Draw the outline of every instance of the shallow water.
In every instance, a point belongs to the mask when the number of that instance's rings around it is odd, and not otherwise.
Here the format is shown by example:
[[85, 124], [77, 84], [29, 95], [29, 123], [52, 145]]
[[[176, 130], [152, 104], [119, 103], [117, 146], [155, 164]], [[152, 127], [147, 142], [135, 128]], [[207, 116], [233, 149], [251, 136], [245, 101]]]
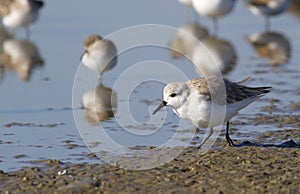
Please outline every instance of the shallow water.
[[[144, 24], [161, 24], [178, 28], [184, 25], [187, 21], [184, 7], [176, 1], [151, 1], [147, 2], [133, 1], [129, 2], [115, 1], [91, 1], [87, 4], [80, 1], [72, 1], [71, 10], [68, 2], [54, 1], [49, 1], [42, 11], [38, 22], [31, 27], [31, 35], [29, 42], [36, 46], [45, 65], [33, 69], [26, 82], [21, 80], [16, 71], [4, 69], [0, 78], [0, 122], [1, 126], [0, 137], [0, 166], [3, 171], [12, 170], [28, 164], [28, 161], [44, 158], [75, 162], [99, 162], [98, 159], [86, 157], [89, 152], [79, 133], [84, 137], [84, 132], [89, 132], [88, 141], [100, 146], [101, 143], [91, 130], [97, 135], [98, 129], [93, 119], [86, 119], [86, 110], [80, 108], [83, 93], [95, 88], [97, 80], [96, 75], [80, 65], [80, 57], [83, 51], [82, 42], [87, 35], [94, 33], [107, 36], [123, 28]], [[120, 54], [117, 66], [104, 74], [102, 81], [103, 86], [115, 92], [117, 96], [116, 118], [109, 118], [101, 123], [106, 133], [118, 144], [131, 147], [138, 146], [160, 146], [170, 139], [175, 138], [180, 146], [188, 143], [193, 134], [193, 126], [184, 122], [184, 129], [191, 129], [174, 137], [180, 119], [168, 109], [166, 123], [157, 130], [158, 120], [151, 119], [150, 114], [156, 105], [151, 103], [161, 99], [163, 83], [154, 80], [145, 82], [133, 88], [129, 101], [124, 95], [126, 91], [126, 83], [134, 80], [138, 82], [147, 79], [160, 79], [179, 82], [181, 78], [166, 68], [161, 69], [161, 61], [172, 64], [188, 78], [198, 77], [194, 67], [187, 59], [175, 60], [171, 58], [170, 51], [166, 48], [151, 46], [133, 48]], [[246, 41], [245, 37], [258, 32], [263, 32], [264, 26], [263, 18], [253, 15], [244, 7], [243, 2], [239, 2], [230, 15], [219, 20], [219, 27], [218, 38], [228, 40], [235, 49], [238, 57], [236, 66], [225, 77], [233, 81], [237, 81], [251, 75], [252, 79], [248, 81], [248, 85], [259, 86], [273, 86], [272, 92], [262, 99], [243, 110], [234, 120], [239, 120], [247, 122], [247, 117], [254, 117], [255, 113], [269, 114], [269, 111], [264, 111], [260, 108], [269, 105], [268, 98], [278, 99], [274, 113], [300, 113], [286, 108], [291, 101], [299, 102], [299, 93], [300, 41], [298, 37], [300, 32], [300, 18], [289, 13], [284, 14], [271, 20], [272, 24], [271, 29], [278, 32], [286, 38], [291, 46], [290, 61], [276, 67], [270, 65], [267, 60], [258, 57], [252, 46]], [[236, 125], [240, 132], [251, 133], [255, 139], [256, 132], [278, 129], [277, 125], [260, 125], [254, 126], [250, 123], [244, 125]], [[144, 74], [125, 75], [118, 91], [115, 91], [114, 84], [125, 71], [136, 64], [141, 64], [151, 68], [145, 69]], [[115, 119], [126, 119], [125, 107], [128, 102], [133, 118], [137, 121], [126, 125], [126, 131]], [[161, 43], [167, 45], [177, 35], [171, 30], [160, 39]], [[212, 31], [212, 22], [205, 18], [199, 17], [195, 19]], [[78, 81], [75, 90], [75, 97], [72, 104], [72, 94], [74, 79]], [[25, 37], [24, 30], [20, 30], [17, 35], [18, 40]], [[135, 36], [128, 36], [128, 42], [133, 42], [139, 37]], [[80, 66], [81, 74], [75, 78], [76, 72]], [[58, 9], [60, 6], [69, 10]], [[149, 33], [149, 37], [157, 35]]]

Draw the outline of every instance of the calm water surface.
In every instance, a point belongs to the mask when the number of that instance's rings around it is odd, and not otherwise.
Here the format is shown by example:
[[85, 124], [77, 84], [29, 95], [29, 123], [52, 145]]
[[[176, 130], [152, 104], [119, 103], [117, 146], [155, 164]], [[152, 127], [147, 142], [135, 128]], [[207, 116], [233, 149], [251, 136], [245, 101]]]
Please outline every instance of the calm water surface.
[[[116, 31], [131, 26], [145, 24], [161, 24], [178, 28], [186, 24], [187, 20], [184, 6], [173, 0], [159, 1], [92, 1], [85, 3], [81, 1], [73, 1], [71, 6], [68, 1], [51, 0], [47, 2], [41, 13], [38, 22], [31, 27], [31, 35], [28, 41], [38, 49], [40, 56], [44, 60], [44, 65], [32, 69], [31, 75], [27, 75], [27, 82], [19, 76], [17, 71], [4, 69], [0, 76], [0, 168], [5, 171], [16, 169], [25, 165], [29, 165], [29, 161], [40, 159], [57, 159], [67, 162], [100, 162], [86, 156], [90, 152], [84, 143], [75, 124], [73, 113], [79, 126], [87, 130], [96, 130], [98, 123], [86, 110], [80, 109], [83, 94], [96, 88], [96, 82], [87, 84], [86, 77], [92, 78], [97, 81], [96, 75], [88, 70], [81, 67], [83, 73], [76, 78], [78, 82], [78, 91], [75, 96], [72, 109], [72, 90], [76, 72], [80, 65], [80, 57], [83, 51], [82, 43], [85, 37], [92, 33], [107, 36]], [[261, 107], [269, 105], [268, 98], [274, 98], [279, 100], [276, 104], [278, 113], [292, 112], [286, 107], [291, 101], [299, 102], [300, 54], [300, 18], [290, 13], [286, 13], [271, 20], [272, 24], [271, 29], [277, 32], [287, 40], [291, 47], [290, 60], [285, 64], [274, 67], [268, 64], [268, 60], [259, 57], [252, 46], [246, 40], [246, 36], [264, 32], [264, 18], [252, 15], [240, 0], [230, 15], [219, 20], [219, 28], [218, 37], [231, 43], [235, 50], [238, 57], [236, 66], [230, 72], [225, 75], [229, 80], [238, 81], [250, 75], [254, 78], [247, 83], [254, 86], [271, 86], [275, 88], [266, 97], [245, 109], [233, 120], [241, 120], [261, 112]], [[131, 113], [139, 125], [132, 125], [128, 124], [127, 128], [137, 133], [149, 134], [141, 136], [132, 134], [124, 129], [116, 122], [116, 118], [110, 118], [100, 123], [115, 142], [125, 146], [160, 146], [173, 135], [180, 120], [168, 109], [166, 123], [158, 130], [151, 124], [149, 112], [154, 108], [152, 102], [161, 99], [163, 84], [153, 80], [137, 85], [131, 94], [129, 105]], [[121, 118], [125, 115], [124, 110], [126, 99], [122, 90], [116, 91], [112, 89], [119, 76], [130, 67], [141, 62], [149, 66], [154, 66], [139, 76], [125, 76], [124, 83], [130, 79], [139, 80], [153, 76], [175, 81], [179, 81], [178, 76], [165, 69], [158, 69], [161, 61], [172, 64], [181, 71], [190, 79], [198, 76], [193, 65], [186, 59], [173, 60], [168, 49], [148, 46], [134, 48], [120, 54], [117, 66], [105, 74], [102, 80], [102, 86], [99, 90], [109, 92], [115, 92], [117, 100], [116, 117]], [[274, 130], [278, 129], [275, 124], [268, 126], [252, 126], [250, 122], [247, 126], [236, 126], [242, 132]], [[198, 16], [197, 21], [212, 31], [212, 21]], [[178, 144], [191, 136], [193, 131], [183, 132]], [[20, 30], [17, 34], [16, 40], [25, 39], [24, 31]], [[164, 40], [166, 46], [177, 34], [172, 34]], [[185, 124], [186, 128], [193, 129], [193, 125]], [[97, 144], [97, 137], [91, 141]]]

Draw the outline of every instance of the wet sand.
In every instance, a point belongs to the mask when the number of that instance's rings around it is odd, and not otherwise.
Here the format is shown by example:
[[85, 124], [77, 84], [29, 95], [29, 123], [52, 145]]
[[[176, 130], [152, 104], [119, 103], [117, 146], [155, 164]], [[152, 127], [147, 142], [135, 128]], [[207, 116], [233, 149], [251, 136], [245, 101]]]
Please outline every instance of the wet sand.
[[[20, 170], [6, 173], [2, 171], [0, 173], [0, 191], [7, 193], [21, 193], [25, 192], [34, 193], [121, 193], [264, 193], [300, 193], [300, 147], [299, 140], [300, 129], [289, 129], [278, 131], [272, 131], [264, 133], [258, 137], [256, 142], [245, 141], [241, 142], [235, 141], [239, 145], [235, 147], [229, 147], [223, 138], [220, 138], [215, 145], [215, 148], [209, 151], [204, 155], [199, 155], [197, 148], [192, 147], [186, 148], [186, 150], [171, 162], [150, 170], [128, 170], [112, 166], [108, 164], [101, 165], [97, 164], [88, 164], [84, 163], [78, 164], [65, 163], [55, 160], [36, 161], [39, 167], [25, 167]], [[274, 144], [271, 137], [278, 139], [286, 139], [280, 144]], [[270, 143], [259, 144], [258, 142], [268, 142]]]

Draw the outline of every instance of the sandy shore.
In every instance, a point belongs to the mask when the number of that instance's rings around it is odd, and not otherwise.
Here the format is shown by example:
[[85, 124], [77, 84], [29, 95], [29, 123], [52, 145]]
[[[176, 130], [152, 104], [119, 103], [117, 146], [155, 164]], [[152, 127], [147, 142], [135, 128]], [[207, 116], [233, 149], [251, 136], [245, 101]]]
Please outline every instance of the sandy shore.
[[220, 139], [216, 144], [217, 148], [209, 151], [204, 155], [199, 155], [196, 148], [190, 147], [172, 161], [154, 169], [141, 171], [124, 169], [115, 167], [108, 164], [101, 165], [95, 164], [64, 164], [56, 160], [47, 160], [38, 162], [38, 167], [25, 167], [20, 170], [6, 173], [2, 171], [0, 173], [0, 191], [7, 193], [21, 193], [25, 192], [48, 193], [121, 193], [213, 193], [300, 193], [300, 149], [299, 139], [300, 130], [284, 130], [276, 132], [268, 132], [258, 137], [258, 141], [273, 136], [280, 139], [288, 138], [289, 140], [281, 141], [284, 143], [275, 145], [271, 143], [262, 145], [257, 143], [245, 142], [240, 143], [238, 147], [228, 147], [224, 139]]

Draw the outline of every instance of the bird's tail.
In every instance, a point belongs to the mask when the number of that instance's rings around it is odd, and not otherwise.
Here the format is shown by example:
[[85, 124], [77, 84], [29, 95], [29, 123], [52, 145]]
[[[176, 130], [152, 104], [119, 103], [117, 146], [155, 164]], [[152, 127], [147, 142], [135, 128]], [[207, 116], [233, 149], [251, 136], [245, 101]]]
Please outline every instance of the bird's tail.
[[259, 97], [263, 96], [271, 91], [272, 87], [247, 87], [247, 90], [251, 91], [249, 92], [257, 93], [258, 98]]

